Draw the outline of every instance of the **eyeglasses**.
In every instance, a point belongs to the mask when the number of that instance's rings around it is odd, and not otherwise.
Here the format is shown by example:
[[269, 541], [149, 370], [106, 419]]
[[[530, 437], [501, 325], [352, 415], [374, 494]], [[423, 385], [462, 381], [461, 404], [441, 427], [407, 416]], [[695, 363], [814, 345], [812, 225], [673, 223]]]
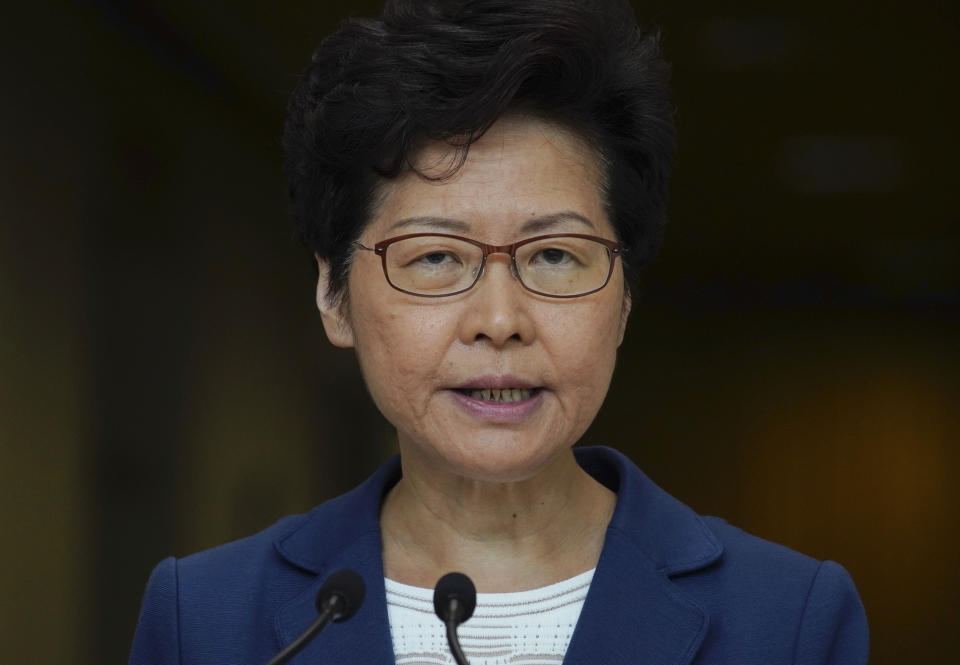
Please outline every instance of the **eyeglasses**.
[[550, 234], [528, 238], [512, 244], [497, 246], [454, 235], [427, 233], [418, 233], [399, 236], [378, 242], [371, 249], [357, 242], [356, 246], [380, 255], [385, 278], [392, 287], [407, 294], [426, 297], [452, 296], [467, 291], [475, 285], [482, 275], [488, 255], [498, 253], [509, 254], [511, 261], [511, 271], [525, 289], [539, 295], [557, 298], [571, 298], [591, 294], [605, 287], [612, 274], [615, 260], [623, 251], [618, 243], [601, 237], [578, 234]]

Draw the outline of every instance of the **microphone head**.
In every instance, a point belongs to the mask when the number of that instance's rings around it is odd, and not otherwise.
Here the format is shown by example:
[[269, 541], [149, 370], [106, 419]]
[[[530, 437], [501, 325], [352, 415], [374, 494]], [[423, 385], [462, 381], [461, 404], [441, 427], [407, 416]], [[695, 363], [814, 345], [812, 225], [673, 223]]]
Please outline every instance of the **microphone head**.
[[333, 621], [342, 622], [352, 617], [363, 603], [365, 596], [365, 584], [363, 578], [353, 570], [347, 569], [342, 569], [333, 573], [326, 579], [318, 593], [316, 600], [316, 605], [319, 612], [323, 612], [326, 604], [336, 597], [340, 599], [340, 611], [334, 616]]
[[[476, 590], [470, 578], [464, 574], [456, 572], [451, 572], [440, 578], [435, 587], [434, 594], [434, 607], [437, 615], [445, 624], [452, 619], [457, 625], [466, 621], [473, 615], [476, 604]], [[452, 599], [458, 601], [455, 605], [451, 603]]]

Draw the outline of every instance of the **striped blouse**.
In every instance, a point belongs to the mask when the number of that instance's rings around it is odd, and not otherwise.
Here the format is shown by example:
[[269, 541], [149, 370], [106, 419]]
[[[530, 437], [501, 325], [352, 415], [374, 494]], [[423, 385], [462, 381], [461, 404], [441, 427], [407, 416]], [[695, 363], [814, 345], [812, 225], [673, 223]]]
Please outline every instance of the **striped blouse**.
[[[566, 580], [533, 590], [505, 593], [478, 593], [474, 616], [458, 628], [461, 645], [471, 665], [559, 665], [563, 660], [594, 574], [594, 569]], [[397, 665], [453, 665], [454, 661], [447, 644], [444, 626], [434, 613], [432, 589], [411, 586], [385, 579], [390, 630]]]

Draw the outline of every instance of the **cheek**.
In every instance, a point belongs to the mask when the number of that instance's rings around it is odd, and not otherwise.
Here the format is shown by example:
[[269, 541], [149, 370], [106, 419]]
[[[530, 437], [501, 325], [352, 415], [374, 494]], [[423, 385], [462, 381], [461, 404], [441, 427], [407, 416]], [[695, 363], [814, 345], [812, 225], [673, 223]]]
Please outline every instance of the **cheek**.
[[620, 333], [621, 312], [619, 308], [614, 311], [608, 307], [588, 308], [567, 319], [564, 324], [558, 321], [552, 338], [551, 351], [560, 383], [568, 389], [567, 397], [575, 411], [591, 418], [599, 409], [610, 383], [614, 369]]
[[356, 352], [363, 375], [373, 399], [387, 418], [396, 424], [395, 419], [401, 415], [418, 414], [423, 410], [425, 401], [433, 389], [447, 349], [450, 343], [449, 325], [443, 317], [430, 315], [430, 308], [412, 310], [380, 307], [358, 312], [354, 329], [359, 332], [356, 342]]

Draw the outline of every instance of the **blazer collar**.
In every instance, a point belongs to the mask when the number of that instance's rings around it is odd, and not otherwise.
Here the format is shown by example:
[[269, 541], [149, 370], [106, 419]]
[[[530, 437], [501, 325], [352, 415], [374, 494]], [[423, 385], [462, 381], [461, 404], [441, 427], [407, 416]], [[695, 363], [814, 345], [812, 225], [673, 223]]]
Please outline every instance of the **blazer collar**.
[[[564, 662], [568, 664], [607, 665], [629, 663], [687, 664], [693, 658], [707, 630], [708, 613], [668, 578], [701, 569], [720, 558], [723, 548], [697, 514], [653, 484], [626, 456], [607, 447], [575, 448], [578, 464], [618, 494], [617, 505], [609, 526], [600, 560]], [[312, 510], [296, 526], [275, 542], [276, 551], [288, 562], [317, 576], [301, 593], [279, 611], [275, 625], [280, 645], [288, 644], [316, 617], [314, 599], [325, 577], [341, 568], [352, 568], [362, 575], [367, 584], [366, 601], [349, 623], [329, 625], [292, 663], [393, 663], [393, 654], [386, 607], [378, 515], [382, 498], [401, 476], [400, 457], [394, 457], [357, 488]]]
[[298, 655], [290, 661], [291, 665], [330, 663], [341, 665], [365, 665], [395, 663], [387, 613], [382, 557], [382, 544], [379, 526], [380, 501], [401, 476], [399, 457], [394, 457], [363, 483], [348, 493], [324, 503], [308, 513], [295, 529], [275, 542], [275, 550], [291, 564], [317, 575], [304, 590], [281, 609], [274, 621], [279, 647], [289, 644], [316, 619], [315, 599], [324, 580], [332, 573], [342, 568], [351, 568], [363, 576], [366, 586], [365, 600], [355, 615], [345, 624], [331, 624]]
[[703, 521], [694, 511], [662, 490], [622, 453], [607, 447], [586, 447], [574, 449], [578, 463], [596, 479], [618, 494], [616, 508], [607, 531], [617, 531], [649, 559], [659, 573], [671, 576], [699, 569], [717, 560], [722, 555], [722, 545]]
[[668, 577], [692, 572], [713, 563], [722, 556], [722, 546], [698, 515], [655, 485], [626, 456], [607, 448], [577, 448], [577, 458], [582, 467], [618, 494], [617, 506], [607, 530], [599, 563], [564, 661], [567, 665], [620, 665], [626, 663], [669, 665], [686, 665], [694, 658], [707, 632], [708, 616], [707, 611], [679, 588]]

